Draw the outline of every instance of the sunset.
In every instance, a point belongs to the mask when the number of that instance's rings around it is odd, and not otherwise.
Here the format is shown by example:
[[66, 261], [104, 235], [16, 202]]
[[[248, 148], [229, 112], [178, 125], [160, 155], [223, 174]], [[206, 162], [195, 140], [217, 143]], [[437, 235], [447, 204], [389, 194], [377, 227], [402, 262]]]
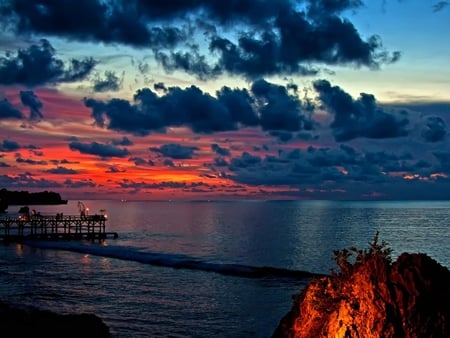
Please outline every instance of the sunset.
[[105, 198], [138, 200], [281, 199], [305, 200], [312, 199], [348, 200], [361, 199], [449, 199], [449, 147], [448, 130], [450, 106], [449, 46], [447, 42], [449, 10], [446, 1], [345, 1], [317, 2], [286, 1], [233, 2], [185, 1], [168, 4], [162, 1], [142, 2], [98, 1], [1, 1], [0, 13], [2, 25], [0, 67], [0, 186], [11, 190], [56, 191], [68, 199]]
[[413, 0], [0, 0], [0, 243], [0, 326], [13, 336], [120, 338], [124, 337], [305, 338], [450, 337], [450, 66], [450, 1]]

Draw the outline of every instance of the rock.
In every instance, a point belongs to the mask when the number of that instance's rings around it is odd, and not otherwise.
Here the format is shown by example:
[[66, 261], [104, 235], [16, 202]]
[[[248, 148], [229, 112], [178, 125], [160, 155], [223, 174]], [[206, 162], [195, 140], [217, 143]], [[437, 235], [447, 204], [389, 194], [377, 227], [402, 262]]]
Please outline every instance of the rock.
[[[383, 337], [426, 338], [450, 337], [450, 271], [425, 254], [410, 253], [402, 253], [395, 262], [391, 263], [389, 252], [385, 247], [385, 243], [378, 245], [377, 236], [369, 251], [362, 251], [353, 248], [336, 253], [340, 273], [331, 272], [331, 276], [312, 279], [308, 285], [298, 294], [294, 296], [292, 308], [281, 320], [272, 337], [306, 338], [317, 337]], [[348, 263], [349, 252], [357, 253], [354, 264]]]
[[58, 337], [73, 338], [78, 337], [91, 338], [105, 338], [110, 337], [109, 329], [100, 318], [93, 314], [70, 314], [66, 315], [30, 308], [20, 308], [6, 303], [0, 302], [0, 325], [2, 332], [1, 337], [45, 337], [49, 338]]

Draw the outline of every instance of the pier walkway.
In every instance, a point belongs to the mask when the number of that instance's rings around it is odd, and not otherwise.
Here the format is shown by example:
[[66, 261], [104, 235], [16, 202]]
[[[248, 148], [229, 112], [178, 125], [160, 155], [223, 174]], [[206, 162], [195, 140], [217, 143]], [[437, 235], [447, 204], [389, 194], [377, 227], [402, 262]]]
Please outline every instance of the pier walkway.
[[75, 216], [71, 215], [67, 216], [60, 214], [50, 216], [12, 217], [0, 218], [0, 239], [7, 241], [16, 241], [32, 239], [33, 240], [78, 240], [82, 239], [97, 240], [102, 240], [108, 238], [118, 238], [117, 232], [106, 232], [106, 222], [107, 218], [103, 215]]

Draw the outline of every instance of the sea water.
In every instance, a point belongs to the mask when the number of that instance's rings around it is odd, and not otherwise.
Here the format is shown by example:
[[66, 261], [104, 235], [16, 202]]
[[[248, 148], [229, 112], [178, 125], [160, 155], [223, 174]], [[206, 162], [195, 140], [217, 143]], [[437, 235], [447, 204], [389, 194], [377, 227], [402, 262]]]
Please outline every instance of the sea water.
[[[333, 250], [355, 246], [365, 250], [378, 231], [380, 242], [385, 241], [393, 251], [393, 259], [403, 252], [416, 252], [425, 253], [450, 269], [450, 202], [400, 202], [262, 201], [168, 202], [91, 200], [84, 202], [92, 215], [106, 209], [108, 216], [107, 231], [118, 232], [119, 238], [102, 241], [62, 241], [50, 242], [38, 241], [21, 244], [5, 244], [0, 246], [0, 299], [21, 306], [32, 306], [61, 313], [95, 313], [108, 325], [114, 337], [270, 337], [281, 319], [290, 310], [293, 295], [301, 291], [308, 281], [301, 273], [328, 274], [331, 268], [335, 269]], [[52, 206], [32, 206], [42, 214], [78, 214], [77, 201], [69, 201], [68, 205]], [[14, 216], [16, 206], [10, 206], [7, 216]]]

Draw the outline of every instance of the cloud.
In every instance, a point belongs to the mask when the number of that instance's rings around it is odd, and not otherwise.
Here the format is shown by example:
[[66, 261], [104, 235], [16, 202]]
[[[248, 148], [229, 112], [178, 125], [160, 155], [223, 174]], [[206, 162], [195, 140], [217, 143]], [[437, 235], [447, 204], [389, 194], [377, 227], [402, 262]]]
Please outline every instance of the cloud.
[[[319, 70], [311, 64], [365, 66], [376, 69], [380, 64], [394, 62], [399, 58], [399, 52], [389, 53], [383, 49], [381, 40], [376, 35], [363, 39], [350, 20], [340, 17], [349, 9], [356, 10], [364, 4], [358, 0], [325, 1], [309, 0], [289, 1], [256, 0], [224, 1], [191, 0], [172, 2], [168, 5], [160, 1], [126, 0], [85, 0], [73, 2], [51, 2], [11, 0], [2, 6], [0, 17], [4, 28], [18, 35], [28, 35], [33, 34], [58, 37], [70, 40], [100, 42], [111, 44], [117, 43], [141, 48], [146, 47], [154, 52], [154, 58], [168, 71], [181, 70], [205, 80], [226, 73], [245, 76], [250, 79], [254, 79], [275, 74], [316, 74]], [[36, 77], [26, 82], [34, 84], [43, 76]], [[201, 35], [205, 41], [199, 41]], [[61, 67], [52, 67], [57, 71]]]
[[25, 159], [19, 156], [19, 157], [16, 158], [16, 162], [19, 163], [23, 163], [31, 165], [46, 165], [47, 163], [47, 161], [43, 160], [38, 160], [38, 161], [31, 159]]
[[37, 33], [62, 37], [72, 40], [112, 43], [121, 43], [136, 46], [145, 46], [153, 48], [157, 48], [175, 44], [186, 37], [183, 31], [176, 27], [156, 27], [150, 24], [149, 12], [144, 10], [148, 7], [143, 1], [116, 1], [84, 0], [72, 2], [50, 2], [13, 0], [3, 5], [2, 18], [16, 34]]
[[445, 122], [441, 117], [437, 116], [427, 116], [425, 126], [422, 131], [421, 136], [428, 142], [435, 142], [442, 141], [446, 137], [447, 133], [447, 126]]
[[92, 110], [92, 116], [98, 126], [122, 132], [128, 132], [142, 137], [153, 131], [160, 132], [171, 126], [186, 126], [196, 133], [209, 133], [233, 130], [237, 130], [241, 127], [260, 126], [265, 130], [275, 130], [296, 131], [313, 129], [314, 123], [311, 119], [311, 107], [301, 102], [297, 96], [289, 94], [288, 87], [273, 84], [261, 79], [254, 82], [250, 92], [245, 89], [232, 89], [226, 86], [218, 90], [215, 97], [201, 90], [194, 85], [186, 88], [170, 87], [162, 95], [158, 95], [149, 88], [139, 89], [134, 96], [134, 103], [123, 99], [115, 98], [105, 102], [91, 98], [85, 98], [84, 104]]
[[62, 186], [59, 182], [53, 181], [41, 178], [42, 179], [36, 179], [29, 173], [22, 173], [24, 174], [19, 174], [15, 176], [5, 175], [0, 175], [0, 186], [4, 187], [4, 188], [13, 190], [14, 189], [40, 189], [57, 188], [61, 188]]
[[5, 139], [0, 146], [0, 151], [5, 152], [12, 152], [17, 150], [21, 148], [21, 146], [17, 142]]
[[221, 147], [217, 144], [211, 144], [211, 149], [216, 153], [222, 156], [230, 156], [230, 152], [229, 149], [223, 148]]
[[339, 143], [361, 137], [377, 139], [401, 137], [409, 134], [406, 128], [409, 122], [407, 118], [401, 114], [396, 114], [386, 111], [376, 103], [374, 95], [361, 93], [359, 98], [355, 100], [347, 93], [337, 86], [333, 86], [326, 80], [316, 80], [313, 85], [319, 96], [320, 102], [334, 115], [334, 119], [330, 126], [333, 130], [334, 137]]
[[447, 1], [440, 1], [436, 3], [433, 6], [433, 12], [438, 12], [442, 10], [448, 6], [449, 4], [449, 2]]
[[126, 189], [133, 189], [134, 191], [138, 191], [144, 189], [156, 190], [167, 189], [177, 189], [185, 191], [194, 191], [200, 187], [209, 188], [211, 192], [214, 190], [214, 186], [209, 185], [203, 182], [196, 182], [192, 183], [182, 182], [169, 182], [165, 181], [156, 183], [138, 182], [126, 179], [119, 183], [120, 187]]
[[158, 148], [150, 148], [151, 151], [157, 152], [162, 154], [163, 156], [168, 157], [174, 159], [188, 159], [192, 158], [194, 153], [199, 148], [195, 147], [185, 146], [179, 144], [175, 144], [171, 143], [172, 144], [165, 144], [161, 146]]
[[5, 57], [0, 57], [0, 84], [7, 85], [11, 85], [18, 84], [32, 87], [47, 84], [53, 84], [61, 82], [70, 82], [80, 80], [86, 78], [94, 67], [96, 63], [93, 59], [76, 60], [72, 60], [67, 70], [65, 64], [62, 60], [55, 57], [55, 50], [47, 39], [41, 39], [39, 44], [32, 45], [27, 49], [20, 49], [15, 57], [8, 53]]
[[30, 120], [38, 120], [43, 118], [43, 114], [41, 113], [41, 109], [43, 106], [42, 102], [39, 99], [34, 93], [33, 91], [20, 91], [20, 95], [21, 101], [25, 106], [29, 107], [30, 111]]
[[149, 159], [150, 160], [146, 160], [140, 157], [132, 157], [128, 159], [130, 160], [128, 161], [135, 162], [133, 163], [137, 166], [153, 166], [155, 165], [153, 161]]
[[310, 130], [313, 126], [313, 122], [302, 110], [302, 104], [298, 97], [289, 95], [286, 87], [272, 84], [264, 80], [257, 80], [252, 85], [251, 90], [255, 97], [260, 115], [260, 123], [263, 130], [271, 130], [298, 131], [304, 129]]
[[126, 170], [124, 169], [122, 169], [116, 166], [109, 166], [109, 168], [104, 172], [109, 173], [119, 173], [126, 172]]
[[122, 88], [123, 78], [122, 79], [117, 76], [115, 72], [111, 71], [106, 71], [104, 75], [106, 76], [103, 79], [99, 77], [97, 77], [94, 81], [93, 88], [94, 92], [118, 91]]
[[18, 110], [12, 106], [12, 105], [6, 98], [2, 100], [0, 100], [0, 119], [21, 119], [24, 117], [22, 113]]
[[436, 161], [417, 160], [412, 154], [406, 152], [401, 154], [385, 151], [361, 151], [346, 145], [340, 145], [340, 148], [309, 147], [305, 150], [297, 149], [281, 151], [278, 156], [268, 155], [261, 157], [246, 153], [231, 159], [229, 166], [231, 173], [226, 177], [238, 183], [254, 186], [284, 186], [293, 188], [329, 191], [336, 191], [347, 192], [343, 196], [361, 197], [362, 192], [380, 189], [388, 193], [394, 184], [403, 186], [406, 180], [405, 176], [410, 179], [407, 173], [413, 173], [424, 182], [433, 182], [440, 178], [434, 174], [440, 172], [448, 173], [450, 169], [450, 153], [443, 151], [433, 153]]
[[133, 142], [128, 138], [124, 136], [122, 139], [114, 139], [112, 140], [112, 144], [116, 146], [129, 146], [133, 145]]
[[[343, 11], [350, 8], [356, 8], [363, 4], [359, 1], [335, 1], [331, 2], [315, 1], [304, 1], [309, 7], [308, 11], [300, 11], [287, 1], [273, 8], [271, 13], [262, 13], [261, 18], [256, 21], [254, 16], [250, 17], [244, 15], [255, 13], [253, 11], [243, 12], [238, 21], [250, 23], [248, 29], [237, 33], [237, 40], [215, 34], [212, 35], [209, 45], [209, 51], [218, 54], [218, 61], [214, 64], [208, 64], [203, 56], [198, 54], [197, 45], [193, 47], [189, 53], [169, 52], [158, 51], [157, 58], [165, 68], [171, 71], [177, 69], [196, 74], [201, 79], [213, 78], [224, 72], [235, 75], [241, 75], [251, 79], [277, 74], [285, 74], [314, 75], [320, 71], [310, 64], [367, 66], [372, 69], [377, 69], [381, 64], [396, 62], [400, 56], [399, 52], [388, 53], [384, 49], [380, 38], [375, 35], [364, 41], [351, 22], [338, 16]], [[233, 17], [227, 12], [230, 21], [237, 18], [239, 12], [235, 11]], [[261, 2], [256, 6], [269, 5], [270, 1]]]
[[71, 179], [67, 179], [64, 181], [64, 185], [71, 188], [94, 188], [97, 186], [93, 181], [89, 180], [81, 180], [75, 181]]
[[78, 173], [78, 171], [76, 170], [60, 166], [56, 167], [58, 168], [53, 168], [45, 171], [52, 174], [70, 175], [73, 175]]
[[81, 153], [94, 155], [106, 158], [111, 157], [120, 157], [120, 158], [128, 156], [130, 154], [126, 148], [119, 148], [113, 145], [103, 144], [95, 142], [90, 143], [83, 143], [74, 141], [69, 144], [69, 148], [72, 150], [76, 150]]

